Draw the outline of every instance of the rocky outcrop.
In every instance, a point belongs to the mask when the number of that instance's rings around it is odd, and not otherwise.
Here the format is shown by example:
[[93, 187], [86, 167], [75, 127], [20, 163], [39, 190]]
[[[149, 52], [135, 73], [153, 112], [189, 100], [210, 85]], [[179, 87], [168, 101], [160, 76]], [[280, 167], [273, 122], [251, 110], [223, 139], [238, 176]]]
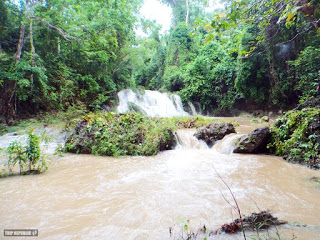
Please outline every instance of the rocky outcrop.
[[306, 101], [299, 105], [294, 109], [292, 110], [301, 110], [305, 108], [315, 108], [320, 109], [320, 97], [314, 97], [316, 98], [311, 98], [306, 100]]
[[95, 135], [95, 131], [88, 131], [87, 127], [88, 125], [88, 121], [83, 120], [77, 124], [74, 130], [71, 134], [67, 139], [66, 141], [66, 145], [72, 145], [72, 148], [70, 148], [66, 149], [70, 152], [75, 153], [80, 153], [87, 154], [91, 153], [91, 148], [94, 142]]
[[219, 122], [217, 123], [213, 123], [206, 126], [200, 129], [199, 128], [195, 134], [195, 138], [196, 137], [200, 140], [202, 140], [206, 142], [209, 147], [212, 147], [216, 142], [216, 141], [220, 140], [225, 136], [228, 134], [235, 133], [236, 133], [234, 126], [230, 123], [223, 123]]
[[271, 135], [270, 130], [268, 127], [263, 127], [265, 128], [260, 128], [256, 129], [252, 132], [239, 138], [237, 145], [233, 152], [236, 153], [258, 153], [265, 152], [266, 150], [266, 146], [268, 142]]

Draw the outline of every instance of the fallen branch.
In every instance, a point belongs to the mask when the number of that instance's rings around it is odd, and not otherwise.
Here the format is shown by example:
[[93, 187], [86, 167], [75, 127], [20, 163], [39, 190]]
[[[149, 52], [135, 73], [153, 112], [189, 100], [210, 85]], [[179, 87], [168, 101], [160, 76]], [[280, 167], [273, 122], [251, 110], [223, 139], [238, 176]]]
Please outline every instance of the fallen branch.
[[216, 236], [222, 232], [229, 234], [231, 234], [246, 230], [256, 230], [267, 229], [271, 227], [285, 224], [288, 222], [284, 221], [278, 220], [278, 218], [274, 217], [267, 211], [263, 211], [258, 213], [253, 213], [249, 216], [244, 216], [241, 218], [235, 219], [233, 222], [224, 224], [218, 229], [215, 232]]

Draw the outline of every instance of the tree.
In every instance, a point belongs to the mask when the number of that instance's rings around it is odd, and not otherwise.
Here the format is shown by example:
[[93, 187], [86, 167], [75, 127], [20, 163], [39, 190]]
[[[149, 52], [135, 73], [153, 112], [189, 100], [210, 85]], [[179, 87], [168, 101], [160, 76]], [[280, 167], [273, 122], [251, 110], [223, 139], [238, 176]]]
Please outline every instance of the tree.
[[280, 106], [284, 107], [297, 99], [297, 93], [295, 89], [298, 74], [293, 71], [289, 62], [298, 58], [301, 51], [305, 48], [306, 39], [311, 39], [307, 42], [312, 42], [317, 33], [320, 16], [316, 15], [319, 7], [316, 2], [304, 1], [284, 1], [280, 0], [274, 1], [259, 1], [243, 0], [241, 1], [224, 1], [227, 9], [223, 12], [215, 15], [214, 19], [211, 23], [212, 28], [209, 32], [207, 39], [210, 41], [215, 38], [223, 39], [225, 35], [232, 32], [233, 38], [237, 40], [236, 48], [230, 50], [238, 53], [238, 70], [235, 85], [238, 91], [245, 97], [247, 101], [262, 106]]
[[[2, 106], [1, 115], [5, 116], [7, 123], [11, 123], [19, 109], [27, 112], [60, 108], [65, 108], [80, 101], [85, 103], [89, 107], [94, 107], [111, 99], [113, 92], [122, 87], [127, 78], [124, 73], [133, 74], [126, 67], [126, 54], [128, 47], [128, 43], [134, 39], [134, 25], [137, 19], [136, 14], [141, 4], [141, 0], [127, 1], [120, 1], [116, 0], [108, 1], [91, 0], [87, 1], [67, 0], [63, 1], [59, 0], [24, 0], [18, 8], [11, 0], [0, 5], [0, 11], [10, 10], [10, 21], [0, 18], [6, 25], [4, 29], [8, 29], [0, 38], [3, 51], [0, 76], [3, 83], [1, 89], [5, 93], [1, 97]], [[20, 32], [13, 31], [19, 23]], [[14, 61], [10, 61], [10, 55], [14, 57]], [[22, 108], [22, 104], [28, 106]]]

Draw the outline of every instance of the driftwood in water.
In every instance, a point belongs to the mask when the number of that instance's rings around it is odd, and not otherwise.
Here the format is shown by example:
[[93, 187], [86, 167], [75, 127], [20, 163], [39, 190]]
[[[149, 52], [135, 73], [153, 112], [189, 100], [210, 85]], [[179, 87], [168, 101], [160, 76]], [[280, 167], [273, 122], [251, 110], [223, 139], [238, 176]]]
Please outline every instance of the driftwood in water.
[[242, 220], [240, 218], [236, 219], [232, 222], [231, 223], [222, 225], [219, 229], [215, 232], [217, 235], [222, 232], [230, 234], [235, 233], [242, 231], [242, 226], [246, 230], [254, 230], [267, 229], [271, 227], [279, 225], [286, 224], [287, 222], [279, 220], [271, 215], [268, 211], [263, 211], [259, 213], [253, 213], [249, 216], [246, 216], [242, 217]]

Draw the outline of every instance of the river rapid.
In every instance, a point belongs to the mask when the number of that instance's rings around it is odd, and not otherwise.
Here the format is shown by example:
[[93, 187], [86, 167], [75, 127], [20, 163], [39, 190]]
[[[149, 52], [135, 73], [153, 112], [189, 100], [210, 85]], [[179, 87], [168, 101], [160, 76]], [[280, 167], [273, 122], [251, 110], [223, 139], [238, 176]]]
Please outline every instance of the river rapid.
[[[320, 190], [309, 178], [320, 177], [320, 172], [286, 162], [279, 157], [263, 155], [229, 154], [232, 140], [231, 135], [210, 149], [193, 137], [194, 130], [183, 130], [177, 132], [181, 144], [175, 150], [165, 151], [153, 157], [125, 157], [115, 158], [85, 155], [67, 154], [63, 157], [55, 157], [48, 172], [38, 175], [8, 177], [0, 179], [0, 233], [2, 238], [4, 229], [39, 229], [39, 239], [181, 239], [187, 235], [183, 231], [183, 225], [189, 220], [189, 228], [196, 232], [199, 227], [206, 225], [207, 230], [214, 230], [238, 217], [230, 205], [234, 203], [227, 188], [219, 177], [218, 172], [234, 194], [243, 214], [248, 215], [259, 210], [270, 210], [274, 216], [289, 223], [280, 227], [271, 229], [269, 233], [274, 236], [278, 233], [282, 239], [320, 239]], [[240, 125], [236, 131], [241, 134], [249, 132], [259, 125], [252, 124], [246, 119], [239, 119]], [[213, 236], [209, 239], [244, 239], [240, 233], [230, 236]], [[168, 234], [171, 226], [174, 234]], [[261, 232], [262, 236], [266, 237], [267, 232]], [[256, 236], [248, 231], [247, 235]], [[31, 239], [18, 237], [14, 239]]]

